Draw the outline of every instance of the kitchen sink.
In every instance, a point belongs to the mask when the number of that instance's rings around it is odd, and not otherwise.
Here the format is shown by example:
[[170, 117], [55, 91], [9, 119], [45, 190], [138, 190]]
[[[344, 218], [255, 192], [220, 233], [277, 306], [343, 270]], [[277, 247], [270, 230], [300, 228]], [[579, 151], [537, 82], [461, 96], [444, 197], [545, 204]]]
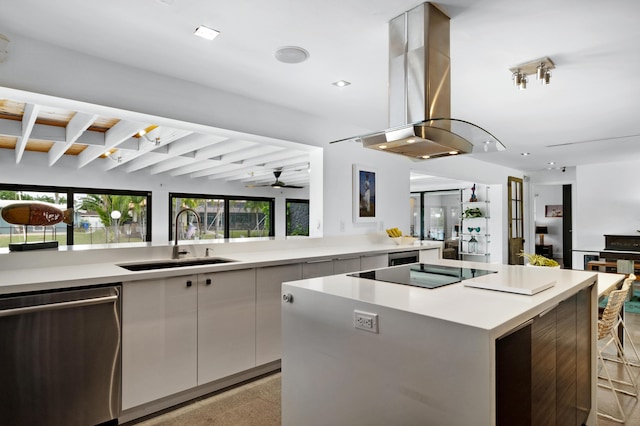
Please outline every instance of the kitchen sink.
[[142, 271], [160, 269], [184, 267], [204, 265], [227, 263], [232, 262], [236, 262], [236, 260], [216, 257], [209, 257], [207, 258], [181, 259], [169, 260], [153, 261], [137, 263], [123, 264], [116, 265], [131, 271]]

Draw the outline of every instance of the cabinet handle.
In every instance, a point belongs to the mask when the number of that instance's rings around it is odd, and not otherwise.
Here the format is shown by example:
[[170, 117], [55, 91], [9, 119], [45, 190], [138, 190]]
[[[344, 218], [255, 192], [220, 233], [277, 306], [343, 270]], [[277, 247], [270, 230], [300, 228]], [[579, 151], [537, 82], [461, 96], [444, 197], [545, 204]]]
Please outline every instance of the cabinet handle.
[[286, 293], [282, 295], [283, 302], [288, 303], [293, 303], [293, 295], [290, 293]]
[[187, 281], [186, 282], [186, 287], [190, 287], [192, 286], [192, 282], [193, 281], [189, 280]]
[[212, 280], [209, 278], [207, 278], [205, 282], [206, 285], [210, 285], [212, 284]]

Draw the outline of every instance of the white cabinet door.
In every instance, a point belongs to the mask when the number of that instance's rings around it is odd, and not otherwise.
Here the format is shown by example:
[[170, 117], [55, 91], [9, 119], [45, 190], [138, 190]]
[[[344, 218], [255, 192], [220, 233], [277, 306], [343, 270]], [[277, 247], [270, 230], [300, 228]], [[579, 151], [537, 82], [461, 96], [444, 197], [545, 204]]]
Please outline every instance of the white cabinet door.
[[301, 264], [284, 265], [258, 268], [256, 272], [256, 292], [257, 296], [256, 307], [256, 366], [281, 359], [281, 307], [282, 299], [281, 286], [282, 282], [299, 280], [303, 277]]
[[389, 260], [388, 259], [388, 254], [384, 253], [386, 254], [366, 255], [361, 257], [361, 270], [365, 271], [366, 270], [376, 269], [386, 267], [388, 267]]
[[197, 382], [197, 278], [194, 274], [188, 276], [128, 282], [123, 284], [122, 315], [122, 408], [126, 409], [170, 395], [196, 386]]
[[255, 269], [246, 269], [198, 275], [198, 385], [204, 384], [254, 367], [255, 363]]
[[325, 259], [327, 260], [310, 261], [302, 264], [302, 278], [304, 279], [320, 277], [334, 275], [333, 263], [333, 259]]
[[333, 274], [339, 274], [355, 272], [361, 270], [361, 264], [360, 257], [354, 257], [352, 258], [338, 258], [333, 261]]
[[419, 255], [419, 261], [422, 263], [426, 263], [440, 259], [440, 249], [438, 248], [435, 248], [431, 249], [424, 249], [420, 250]]

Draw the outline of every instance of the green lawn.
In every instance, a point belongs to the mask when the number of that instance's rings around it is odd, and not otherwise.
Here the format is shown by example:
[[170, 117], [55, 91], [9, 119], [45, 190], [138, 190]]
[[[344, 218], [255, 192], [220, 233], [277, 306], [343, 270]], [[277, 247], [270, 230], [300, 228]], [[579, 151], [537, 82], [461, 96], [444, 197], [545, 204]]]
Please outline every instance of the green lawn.
[[[109, 241], [105, 238], [105, 229], [98, 229], [91, 232], [87, 232], [80, 230], [74, 230], [74, 245], [81, 245], [102, 244], [115, 242], [113, 238], [113, 233], [109, 232]], [[23, 243], [23, 236], [19, 234], [13, 234], [10, 239], [9, 235], [0, 234], [0, 248], [4, 247], [8, 247], [9, 243]], [[125, 233], [120, 233], [119, 240], [120, 243], [135, 242], [140, 242], [143, 240], [138, 236], [129, 238]], [[43, 241], [43, 233], [29, 233], [27, 242], [39, 242]], [[62, 245], [67, 245], [66, 233], [62, 232], [58, 232], [55, 239]], [[47, 232], [45, 240], [50, 241], [54, 240], [50, 232]]]
[[[109, 241], [107, 241], [104, 228], [98, 228], [90, 232], [76, 229], [74, 231], [74, 245], [85, 245], [114, 243], [113, 232], [109, 232]], [[269, 230], [230, 230], [230, 238], [269, 237]], [[24, 242], [21, 234], [13, 234], [10, 239], [9, 235], [4, 234], [0, 234], [0, 248], [8, 247], [9, 243], [17, 244]], [[119, 238], [119, 243], [136, 242], [141, 242], [142, 240], [138, 234], [134, 237], [128, 237], [125, 232], [121, 232]], [[35, 233], [31, 232], [28, 236], [28, 242], [39, 242], [43, 241], [43, 232]], [[66, 245], [66, 233], [62, 232], [58, 232], [55, 239], [62, 245]], [[217, 234], [209, 233], [200, 236], [200, 239], [215, 239]], [[50, 231], [46, 235], [46, 240], [50, 241], [54, 240]]]

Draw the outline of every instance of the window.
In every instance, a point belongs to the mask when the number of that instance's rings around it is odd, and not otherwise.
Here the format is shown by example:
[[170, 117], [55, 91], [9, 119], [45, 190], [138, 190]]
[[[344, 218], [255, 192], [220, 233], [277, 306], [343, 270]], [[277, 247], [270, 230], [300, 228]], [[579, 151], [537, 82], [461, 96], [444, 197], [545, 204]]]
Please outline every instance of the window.
[[147, 226], [148, 222], [147, 210], [149, 194], [141, 195], [134, 193], [99, 193], [92, 192], [75, 192], [73, 196], [74, 204], [78, 217], [78, 226], [74, 227], [74, 244], [132, 243], [136, 242], [151, 241], [150, 232]]
[[268, 198], [222, 196], [170, 193], [170, 238], [174, 239], [175, 218], [180, 209], [186, 207], [194, 209], [198, 214], [202, 226], [199, 233], [193, 233], [193, 222], [190, 215], [181, 215], [178, 232], [178, 239], [188, 239], [198, 237], [204, 239], [269, 237], [274, 235], [273, 217], [274, 199]]
[[309, 200], [302, 200], [286, 199], [286, 236], [309, 236]]
[[273, 207], [273, 200], [265, 199], [231, 199], [229, 202], [229, 238], [246, 237], [265, 237], [274, 235], [272, 231], [273, 227], [271, 221], [273, 217], [272, 213]]
[[11, 243], [23, 243], [25, 234], [28, 241], [47, 241], [56, 240], [62, 245], [85, 245], [115, 243], [131, 243], [151, 240], [150, 229], [151, 193], [137, 191], [126, 191], [18, 185], [0, 185], [0, 209], [12, 203], [23, 201], [37, 201], [47, 203], [52, 208], [64, 211], [70, 209], [72, 221], [70, 225], [61, 222], [47, 226], [34, 226], [8, 223], [0, 218], [0, 247], [6, 247]]
[[191, 208], [198, 212], [201, 224], [199, 235], [193, 234], [193, 219], [190, 219], [190, 215], [182, 215], [178, 224], [179, 229], [178, 238], [180, 240], [196, 238], [207, 239], [225, 239], [225, 199], [220, 197], [212, 198], [205, 196], [190, 196], [183, 194], [170, 194], [170, 239], [175, 238], [175, 221], [176, 215], [181, 209], [186, 207]]

